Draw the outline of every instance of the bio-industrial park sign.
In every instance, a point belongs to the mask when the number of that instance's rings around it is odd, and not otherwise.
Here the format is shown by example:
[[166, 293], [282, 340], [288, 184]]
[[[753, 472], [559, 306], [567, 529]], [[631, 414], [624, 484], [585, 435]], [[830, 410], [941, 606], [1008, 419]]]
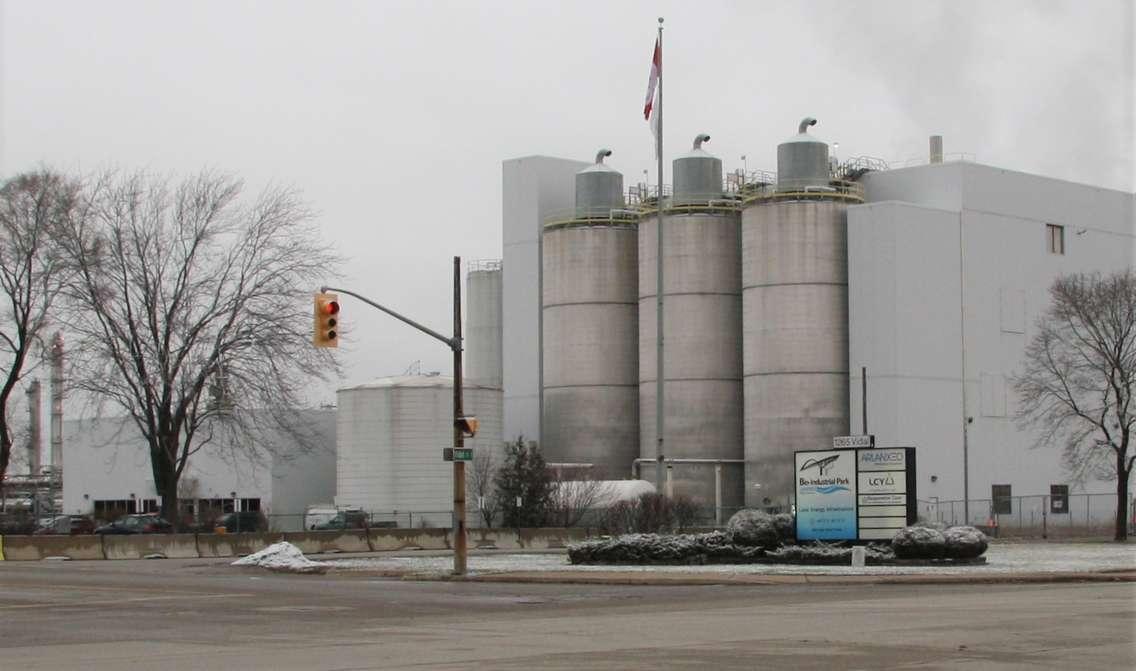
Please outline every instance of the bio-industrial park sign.
[[802, 540], [889, 540], [897, 530], [915, 521], [916, 513], [915, 480], [915, 448], [864, 448], [795, 452], [796, 510], [797, 539]]
[[825, 451], [796, 452], [795, 463], [797, 502], [797, 538], [801, 540], [835, 540], [856, 538], [856, 464], [854, 450], [833, 450]]

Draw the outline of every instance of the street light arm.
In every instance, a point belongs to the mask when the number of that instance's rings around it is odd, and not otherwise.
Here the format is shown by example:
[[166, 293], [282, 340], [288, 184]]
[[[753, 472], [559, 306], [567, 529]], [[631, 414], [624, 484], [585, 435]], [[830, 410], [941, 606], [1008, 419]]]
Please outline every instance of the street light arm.
[[461, 341], [457, 338], [449, 338], [398, 313], [361, 295], [346, 289], [323, 286], [320, 288], [321, 292], [332, 292], [345, 294], [358, 299], [435, 338], [446, 344], [451, 350], [460, 351], [461, 347]]

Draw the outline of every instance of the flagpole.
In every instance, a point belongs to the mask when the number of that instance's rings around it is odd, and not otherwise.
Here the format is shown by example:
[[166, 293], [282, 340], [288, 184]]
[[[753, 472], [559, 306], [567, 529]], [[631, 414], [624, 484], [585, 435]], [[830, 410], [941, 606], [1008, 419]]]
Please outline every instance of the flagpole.
[[665, 464], [664, 439], [664, 291], [663, 280], [663, 222], [664, 218], [663, 167], [663, 89], [662, 44], [663, 17], [658, 17], [658, 37], [659, 53], [658, 76], [658, 122], [656, 132], [657, 178], [657, 208], [656, 291], [657, 332], [656, 343], [656, 425], [657, 443], [656, 456], [657, 460], [656, 491], [665, 494], [663, 479]]

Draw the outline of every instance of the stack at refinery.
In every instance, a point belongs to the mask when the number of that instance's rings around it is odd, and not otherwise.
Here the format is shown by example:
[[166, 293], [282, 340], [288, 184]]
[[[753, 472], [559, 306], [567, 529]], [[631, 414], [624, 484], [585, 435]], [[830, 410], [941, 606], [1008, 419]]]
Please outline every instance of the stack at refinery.
[[[671, 490], [713, 504], [717, 486], [722, 507], [733, 508], [741, 506], [742, 458], [741, 248], [737, 202], [723, 194], [722, 162], [700, 147], [710, 136], [698, 135], [690, 152], [673, 161], [674, 194], [663, 207], [664, 361], [664, 455], [670, 465]], [[643, 218], [639, 228], [639, 355], [640, 457], [652, 461], [659, 455], [656, 428], [657, 386], [657, 236], [659, 216], [657, 211]], [[644, 479], [654, 482], [657, 469], [645, 463], [641, 470]]]
[[589, 474], [598, 479], [627, 477], [639, 452], [638, 324], [637, 239], [635, 214], [625, 209], [622, 175], [602, 163], [610, 151], [600, 150], [594, 165], [576, 174], [576, 209], [569, 219], [550, 222], [544, 227], [542, 249], [543, 384], [542, 423], [544, 456], [550, 463], [591, 465]]

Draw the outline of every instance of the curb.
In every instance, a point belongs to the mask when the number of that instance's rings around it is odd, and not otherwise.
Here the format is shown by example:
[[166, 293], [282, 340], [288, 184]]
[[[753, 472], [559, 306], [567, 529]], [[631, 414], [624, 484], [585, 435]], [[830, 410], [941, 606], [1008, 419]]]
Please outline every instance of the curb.
[[1102, 583], [1136, 583], [1136, 571], [1087, 572], [966, 575], [773, 575], [750, 575], [634, 574], [612, 573], [522, 572], [459, 576], [435, 574], [384, 572], [383, 576], [406, 580], [499, 583], [532, 584], [566, 584], [634, 586], [706, 586], [710, 585], [759, 586], [819, 584], [824, 585], [886, 585], [890, 584], [925, 585], [969, 584], [978, 585], [1021, 584]]

